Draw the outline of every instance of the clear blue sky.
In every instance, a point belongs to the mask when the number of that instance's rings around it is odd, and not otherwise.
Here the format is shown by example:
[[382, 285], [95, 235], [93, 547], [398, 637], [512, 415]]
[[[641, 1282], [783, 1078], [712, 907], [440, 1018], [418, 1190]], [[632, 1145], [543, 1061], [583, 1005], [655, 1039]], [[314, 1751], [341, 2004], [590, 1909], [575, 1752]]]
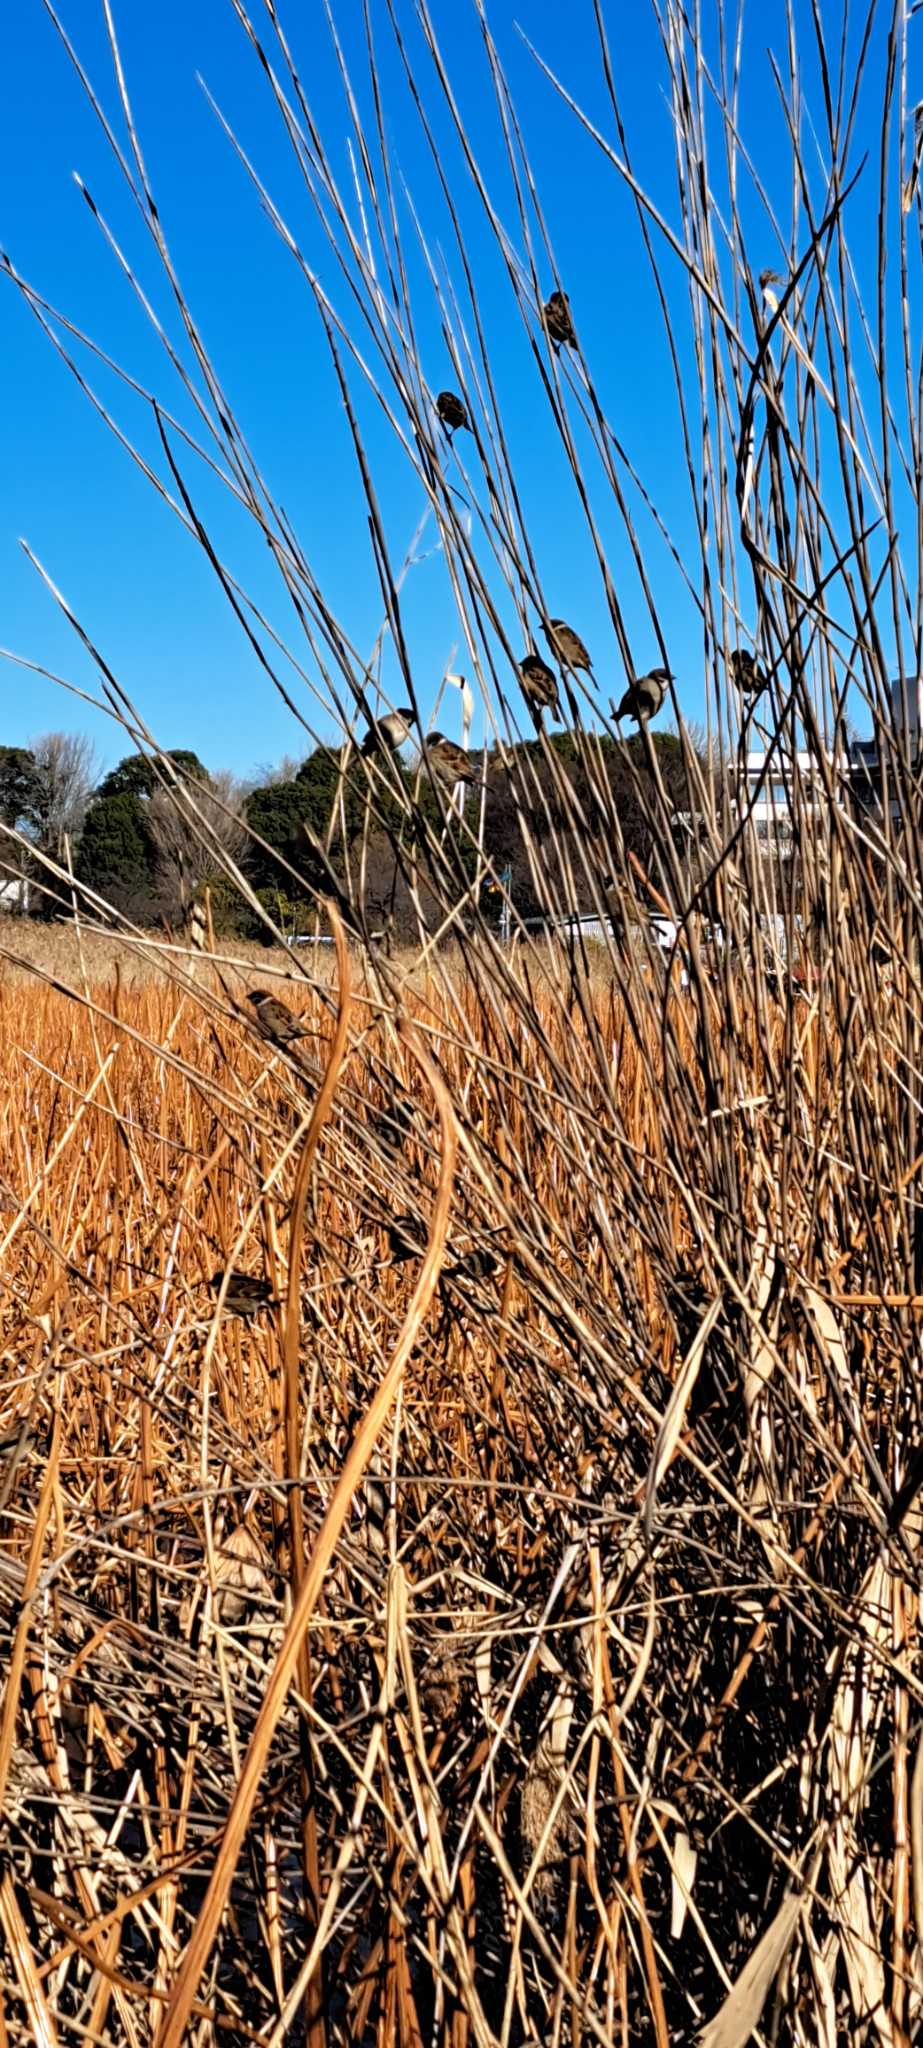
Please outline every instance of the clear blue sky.
[[[115, 0], [129, 90], [162, 220], [192, 307], [265, 477], [291, 517], [327, 599], [358, 647], [369, 653], [381, 620], [353, 454], [318, 320], [306, 287], [265, 217], [195, 79], [201, 72], [342, 311], [348, 302], [296, 174], [274, 104], [228, 0]], [[307, 743], [255, 662], [204, 559], [101, 425], [12, 285], [0, 279], [0, 642], [95, 690], [95, 673], [17, 544], [25, 535], [163, 744], [193, 747], [208, 765], [245, 773]], [[490, 16], [509, 68], [559, 262], [604, 406], [680, 540], [691, 531], [664, 345], [627, 195], [537, 69], [513, 30], [516, 16], [580, 101], [606, 124], [589, 0], [499, 0]], [[79, 171], [175, 337], [180, 330], [149, 242], [41, 0], [18, 0], [0, 12], [0, 242], [20, 272], [185, 419], [190, 411], [70, 173]], [[466, 190], [484, 316], [528, 521], [551, 606], [579, 626], [616, 691], [623, 680], [598, 574], [505, 280]], [[638, 175], [675, 219], [671, 137], [656, 30], [647, 0], [610, 0], [607, 13]], [[435, 3], [436, 20], [478, 152], [515, 229], [473, 11], [466, 0]], [[348, 184], [347, 125], [320, 0], [282, 8], [313, 110], [344, 185]], [[89, 730], [108, 762], [126, 749], [108, 722], [41, 681], [3, 664], [1, 740], [12, 744], [49, 727]], [[407, 588], [406, 621], [420, 701], [426, 708], [460, 634], [441, 558], [415, 569]], [[297, 645], [297, 629], [260, 543], [191, 466], [187, 471], [233, 568]], [[431, 234], [446, 236], [431, 170], [390, 50], [383, 61], [389, 138]], [[374, 409], [358, 394], [396, 562], [420, 515], [420, 490]], [[747, 138], [769, 176], [779, 126], [763, 52], [770, 39], [784, 49], [781, 9], [756, 0], [752, 84], [743, 104]], [[671, 654], [688, 716], [701, 712], [699, 635], [675, 573], [651, 551]], [[60, 0], [64, 21], [121, 135], [101, 7], [88, 0]], [[162, 474], [164, 467], [148, 410], [82, 356], [91, 379]], [[408, 233], [427, 375], [435, 389], [449, 376], [435, 308]], [[656, 658], [656, 645], [627, 569], [623, 596], [639, 667]], [[338, 27], [361, 76], [359, 0], [333, 1]], [[626, 548], [602, 514], [620, 578]], [[795, 0], [807, 34], [808, 0]], [[778, 259], [767, 232], [764, 262]]]

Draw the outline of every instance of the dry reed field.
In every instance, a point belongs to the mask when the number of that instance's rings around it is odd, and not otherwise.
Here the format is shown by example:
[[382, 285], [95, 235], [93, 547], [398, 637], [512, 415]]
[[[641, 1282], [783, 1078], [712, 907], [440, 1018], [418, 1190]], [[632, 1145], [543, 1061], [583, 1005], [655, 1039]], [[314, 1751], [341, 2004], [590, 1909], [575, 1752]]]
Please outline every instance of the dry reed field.
[[[913, 1526], [883, 1549], [886, 1459], [914, 1335], [882, 1242], [899, 1170], [869, 1145], [860, 1225], [846, 1164], [852, 1129], [883, 1121], [872, 1049], [846, 1046], [827, 1004], [739, 1008], [737, 1117], [710, 1117], [689, 997], [666, 997], [671, 1053], [683, 1062], [685, 1120], [665, 1097], [661, 1032], [633, 1038], [620, 996], [575, 985], [570, 1008], [531, 997], [528, 1039], [513, 1005], [488, 1017], [475, 985], [430, 982], [395, 1029], [343, 950], [340, 994], [296, 1005], [311, 1034], [288, 1060], [254, 1040], [215, 982], [194, 1001], [167, 982], [95, 987], [89, 1004], [35, 987], [0, 1011], [4, 1375], [2, 1611], [9, 1666], [0, 1744], [7, 1827], [3, 1903], [11, 2035], [160, 2038], [188, 1944], [218, 1886], [219, 1906], [186, 2025], [221, 2037], [279, 2039], [298, 2024], [344, 2039], [527, 2038], [575, 2035], [681, 2038], [685, 2012], [715, 2005], [732, 1955], [752, 1947], [785, 1875], [770, 1933], [831, 2000], [838, 1955], [865, 2000], [910, 1932]], [[266, 1280], [272, 1302], [251, 1315], [216, 1315], [209, 1279], [227, 1266]], [[828, 1083], [845, 1056], [852, 1076], [844, 1128]], [[322, 1123], [313, 1119], [320, 1072], [333, 1082]], [[879, 1002], [882, 1053], [899, 1011]], [[226, 1830], [248, 1787], [234, 1850]]]
[[[278, 125], [280, 161], [263, 169], [211, 97], [230, 165], [297, 277], [358, 506], [350, 581], [381, 622], [366, 658], [259, 465], [197, 320], [149, 174], [109, 0], [103, 84], [52, 20], [112, 174], [89, 205], [161, 371], [121, 363], [2, 256], [1, 274], [229, 605], [259, 689], [280, 694], [305, 763], [248, 796], [155, 736], [94, 627], [30, 548], [29, 559], [79, 650], [80, 682], [16, 649], [2, 658], [103, 709], [129, 754], [106, 798], [144, 841], [165, 911], [152, 930], [123, 871], [100, 887], [71, 834], [0, 816], [3, 870], [28, 881], [31, 915], [0, 927], [0, 2045], [306, 2043], [311, 2048], [907, 2047], [923, 2038], [923, 1662], [920, 1651], [923, 1245], [923, 675], [920, 105], [914, 111], [919, 7], [768, 5], [753, 33], [733, 6], [652, 7], [658, 68], [622, 101], [627, 10], [590, 0], [582, 97], [521, 37], [514, 58], [475, 0], [478, 91], [425, 0], [371, 0], [364, 10], [313, 9], [342, 96], [349, 162], [315, 122], [300, 57], [275, 6], [230, 9]], [[614, 286], [631, 259], [662, 369], [658, 419], [641, 420], [610, 370], [609, 333], [556, 253], [540, 174], [546, 123], [566, 122]], [[429, 576], [446, 614], [444, 674], [420, 657], [416, 594]], [[665, 152], [649, 193], [632, 150], [656, 116]], [[414, 503], [412, 538], [395, 531], [395, 477]]]

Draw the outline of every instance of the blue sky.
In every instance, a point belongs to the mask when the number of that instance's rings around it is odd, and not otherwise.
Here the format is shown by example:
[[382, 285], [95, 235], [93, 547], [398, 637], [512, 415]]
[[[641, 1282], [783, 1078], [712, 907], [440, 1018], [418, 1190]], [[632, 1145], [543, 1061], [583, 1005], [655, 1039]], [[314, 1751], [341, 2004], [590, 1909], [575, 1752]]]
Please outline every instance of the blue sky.
[[[129, 89], [160, 215], [192, 308], [263, 473], [292, 520], [326, 598], [357, 646], [369, 654], [382, 618], [362, 498], [332, 370], [310, 294], [270, 225], [196, 81], [201, 72], [342, 312], [349, 306], [299, 181], [259, 66], [227, 0], [160, 0], [154, 8], [114, 5]], [[208, 765], [244, 773], [309, 744], [258, 667], [204, 559], [102, 426], [16, 291], [0, 278], [0, 642], [95, 691], [95, 671], [17, 544], [25, 536], [164, 746], [192, 746]], [[589, 0], [503, 0], [490, 14], [514, 87], [558, 259], [605, 408], [681, 543], [692, 532], [662, 333], [626, 193], [541, 75], [514, 30], [518, 15], [552, 67], [607, 130]], [[27, 279], [187, 421], [192, 414], [71, 174], [78, 170], [174, 337], [180, 329], [149, 241], [41, 0], [19, 0], [0, 17], [0, 244]], [[594, 649], [605, 695], [624, 683], [597, 568], [557, 448], [520, 322], [465, 180], [459, 184], [517, 477], [550, 606], [574, 622]], [[647, 0], [618, 0], [606, 10], [638, 175], [675, 219], [671, 140], [656, 30]], [[511, 230], [515, 224], [472, 7], [455, 0], [433, 10], [472, 135]], [[419, 698], [425, 710], [460, 637], [443, 563], [431, 555], [406, 584], [406, 622]], [[101, 715], [4, 663], [0, 739], [9, 744], [52, 726], [90, 731], [106, 762], [126, 751], [123, 739]], [[282, 10], [315, 115], [343, 183], [348, 186], [347, 124], [320, 0]], [[234, 570], [297, 647], [297, 625], [272, 573], [265, 547], [193, 465], [186, 472]], [[421, 512], [421, 491], [371, 401], [356, 390], [396, 564]], [[430, 235], [442, 240], [446, 225], [392, 49], [382, 47], [389, 139]], [[678, 579], [652, 543], [652, 570], [686, 714], [702, 715], [700, 635]], [[758, 5], [752, 84], [743, 104], [747, 138], [771, 179], [779, 126], [763, 52], [772, 19], [782, 49], [781, 11]], [[63, 19], [121, 134], [101, 6], [61, 0]], [[623, 544], [600, 491], [598, 502], [639, 668], [659, 657]], [[161, 475], [166, 474], [149, 410], [81, 356], [96, 387]], [[435, 308], [409, 235], [426, 374], [435, 389], [450, 378]], [[334, 3], [336, 23], [361, 76], [360, 6]], [[325, 738], [333, 732], [304, 694], [304, 713]], [[446, 160], [455, 183], [457, 156], [443, 120]], [[685, 321], [685, 289], [677, 294], [677, 327]], [[778, 256], [766, 234], [765, 263]]]

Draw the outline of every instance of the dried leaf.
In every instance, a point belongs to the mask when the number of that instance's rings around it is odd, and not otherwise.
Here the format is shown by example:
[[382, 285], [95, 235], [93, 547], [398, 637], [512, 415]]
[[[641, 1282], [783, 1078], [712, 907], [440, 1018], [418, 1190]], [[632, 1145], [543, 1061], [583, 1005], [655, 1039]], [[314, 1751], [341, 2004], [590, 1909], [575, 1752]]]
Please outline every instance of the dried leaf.
[[671, 1937], [677, 1940], [682, 1933], [689, 1901], [694, 1888], [698, 1857], [685, 1830], [679, 1829], [674, 1840], [672, 1859]]
[[700, 1369], [706, 1343], [723, 1304], [723, 1295], [719, 1294], [709, 1306], [682, 1364], [660, 1427], [647, 1477], [643, 1517], [645, 1532], [649, 1541], [658, 1487], [670, 1462], [683, 1428], [689, 1401]]
[[699, 2037], [699, 2048], [745, 2048], [759, 2022], [766, 1999], [790, 1946], [804, 1901], [802, 1896], [788, 1893], [784, 1898], [776, 1914], [758, 1942], [742, 1972], [731, 1988], [716, 2016], [703, 2030]]

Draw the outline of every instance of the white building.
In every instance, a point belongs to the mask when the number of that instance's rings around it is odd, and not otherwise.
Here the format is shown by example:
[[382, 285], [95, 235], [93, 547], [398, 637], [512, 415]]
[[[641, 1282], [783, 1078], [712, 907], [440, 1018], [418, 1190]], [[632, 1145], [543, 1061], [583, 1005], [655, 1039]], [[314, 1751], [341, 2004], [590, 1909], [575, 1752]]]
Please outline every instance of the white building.
[[0, 916], [28, 914], [30, 893], [28, 880], [24, 877], [10, 874], [4, 875], [0, 870]]
[[828, 806], [822, 781], [819, 786], [815, 758], [808, 752], [799, 751], [794, 757], [777, 747], [772, 750], [754, 750], [747, 753], [744, 776], [734, 792], [740, 818], [748, 816], [768, 850], [784, 853], [791, 848], [796, 808], [803, 821], [813, 813], [820, 815]]

